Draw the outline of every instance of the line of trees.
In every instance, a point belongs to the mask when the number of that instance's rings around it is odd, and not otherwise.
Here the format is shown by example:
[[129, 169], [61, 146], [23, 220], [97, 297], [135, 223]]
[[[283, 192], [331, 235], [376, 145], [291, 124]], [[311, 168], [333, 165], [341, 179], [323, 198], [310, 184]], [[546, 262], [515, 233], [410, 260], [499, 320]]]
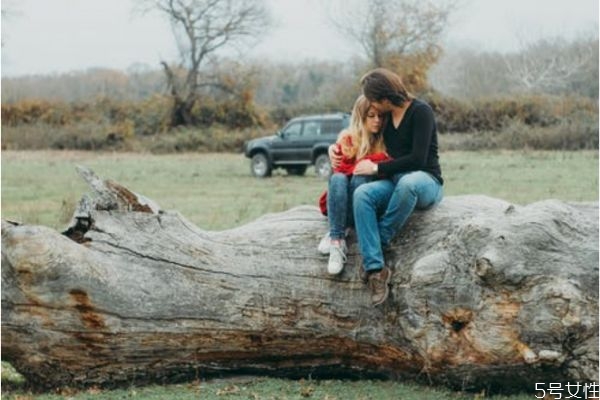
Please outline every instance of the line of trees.
[[[443, 52], [439, 44], [451, 14], [456, 10], [458, 1], [439, 2], [408, 0], [354, 0], [330, 2], [329, 16], [342, 35], [364, 49], [362, 57], [334, 62], [305, 62], [301, 64], [287, 64], [266, 60], [255, 61], [223, 56], [222, 50], [243, 47], [258, 39], [269, 27], [270, 17], [264, 0], [137, 0], [144, 12], [160, 12], [170, 21], [180, 52], [180, 60], [163, 60], [155, 66], [134, 65], [126, 71], [95, 69], [51, 76], [31, 76], [2, 79], [2, 124], [8, 126], [39, 123], [62, 127], [71, 124], [105, 124], [105, 132], [98, 133], [98, 142], [102, 144], [104, 135], [129, 138], [139, 135], [146, 136], [184, 126], [204, 127], [219, 124], [235, 130], [254, 126], [269, 129], [300, 113], [349, 110], [359, 91], [358, 79], [366, 70], [380, 65], [399, 72], [414, 93], [429, 100], [437, 110], [441, 131], [499, 130], [512, 121], [542, 127], [557, 124], [576, 109], [567, 104], [578, 104], [586, 116], [567, 118], [585, 122], [586, 138], [593, 126], [597, 137], [598, 61], [598, 32], [569, 41], [549, 38], [526, 44], [513, 53], [494, 53], [476, 50], [450, 49]], [[90, 129], [88, 125], [73, 130], [73, 138]], [[588, 148], [590, 142], [586, 139], [580, 147]]]
[[491, 52], [465, 48], [446, 51], [446, 55], [431, 69], [430, 80], [434, 87], [447, 95], [461, 99], [467, 99], [519, 94], [543, 94], [580, 96], [598, 99], [598, 77], [599, 42], [597, 32], [568, 40], [557, 37], [544, 38], [533, 42], [524, 43], [518, 50], [510, 53]]
[[[463, 100], [530, 94], [542, 95], [579, 96], [598, 99], [598, 37], [583, 37], [568, 42], [562, 39], [544, 39], [531, 44], [517, 52], [507, 54], [466, 49], [449, 49], [426, 76], [426, 85], [417, 85], [419, 94], [433, 90], [440, 94]], [[289, 64], [265, 60], [241, 64], [237, 61], [222, 59], [210, 66], [214, 81], [228, 82], [228, 91], [223, 84], [202, 86], [197, 95], [217, 99], [245, 96], [250, 97], [258, 106], [266, 108], [349, 108], [358, 90], [357, 76], [370, 66], [361, 59], [339, 62], [306, 62], [299, 64]], [[28, 76], [2, 79], [2, 103], [8, 104], [34, 98], [52, 100], [81, 101], [104, 97], [128, 101], [137, 101], [159, 94], [169, 94], [169, 86], [161, 69], [138, 64], [125, 71], [97, 69], [47, 76]]]

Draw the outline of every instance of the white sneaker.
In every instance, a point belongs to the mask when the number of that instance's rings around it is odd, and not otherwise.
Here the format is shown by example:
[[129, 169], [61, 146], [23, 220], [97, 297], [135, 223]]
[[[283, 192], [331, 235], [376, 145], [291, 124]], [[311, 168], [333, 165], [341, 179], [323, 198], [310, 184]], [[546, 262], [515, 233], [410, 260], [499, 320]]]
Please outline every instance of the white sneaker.
[[346, 254], [347, 250], [345, 240], [338, 241], [340, 242], [331, 243], [330, 249], [329, 260], [327, 270], [330, 275], [336, 275], [342, 272], [345, 263], [347, 259]]
[[321, 240], [318, 246], [318, 252], [323, 255], [328, 255], [330, 252], [331, 240], [329, 232], [327, 232]]

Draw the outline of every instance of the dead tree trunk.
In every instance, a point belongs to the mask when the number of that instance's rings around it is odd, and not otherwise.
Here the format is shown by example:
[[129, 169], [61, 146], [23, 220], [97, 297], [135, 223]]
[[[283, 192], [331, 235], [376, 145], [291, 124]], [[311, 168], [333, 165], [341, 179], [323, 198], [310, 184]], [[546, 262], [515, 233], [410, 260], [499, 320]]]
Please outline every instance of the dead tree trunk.
[[2, 221], [2, 356], [35, 384], [46, 386], [150, 381], [220, 371], [236, 371], [285, 374], [379, 373], [398, 378], [420, 378], [461, 388], [499, 386], [533, 389], [536, 382], [598, 381], [598, 205], [545, 201], [521, 207], [483, 196], [447, 197], [437, 209], [414, 215], [386, 256], [394, 271], [390, 299], [378, 308], [371, 307], [367, 290], [358, 277], [359, 257], [352, 237], [348, 265], [339, 278], [326, 275], [326, 258], [317, 254], [315, 247], [328, 225], [315, 207], [299, 207], [283, 213], [267, 215], [239, 228], [218, 232], [203, 231], [175, 212], [159, 211], [157, 206], [117, 184], [96, 178], [90, 171], [81, 171], [96, 193], [93, 199], [84, 196], [66, 235], [42, 226], [26, 226]]

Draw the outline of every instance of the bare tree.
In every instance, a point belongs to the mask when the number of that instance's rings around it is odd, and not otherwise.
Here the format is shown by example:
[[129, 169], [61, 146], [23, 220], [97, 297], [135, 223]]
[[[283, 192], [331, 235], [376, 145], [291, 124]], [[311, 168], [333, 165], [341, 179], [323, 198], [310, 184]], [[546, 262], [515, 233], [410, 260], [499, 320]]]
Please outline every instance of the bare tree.
[[449, 96], [464, 100], [505, 95], [516, 91], [515, 83], [510, 79], [504, 62], [505, 54], [466, 47], [452, 47], [445, 49], [444, 54], [435, 65], [430, 69], [428, 77], [431, 84], [437, 91]]
[[396, 57], [428, 53], [437, 48], [440, 36], [447, 25], [448, 19], [451, 13], [457, 6], [457, 1], [451, 0], [438, 5], [432, 1], [406, 0], [353, 0], [347, 1], [337, 10], [330, 12], [331, 18], [338, 31], [361, 46], [369, 62], [375, 67], [387, 66], [390, 60]]
[[571, 39], [556, 37], [548, 37], [530, 41], [522, 41], [518, 49], [509, 53], [491, 52], [473, 48], [448, 48], [444, 55], [430, 72], [430, 80], [436, 89], [448, 95], [464, 99], [520, 94], [534, 94], [573, 95], [598, 98], [598, 37], [596, 32]]
[[173, 107], [171, 117], [171, 126], [190, 124], [192, 120], [192, 109], [199, 96], [200, 88], [217, 84], [212, 77], [202, 76], [202, 67], [220, 51], [248, 42], [263, 33], [269, 25], [270, 19], [263, 0], [140, 0], [147, 10], [156, 9], [169, 18], [177, 43], [181, 58], [179, 65], [173, 66], [163, 60], [161, 63], [173, 98]]
[[542, 39], [532, 43], [523, 41], [520, 52], [506, 55], [504, 59], [508, 73], [516, 84], [527, 91], [535, 92], [558, 93], [573, 90], [572, 84], [582, 80], [581, 77], [585, 74], [590, 75], [589, 71], [596, 71], [595, 79], [597, 80], [598, 60], [598, 37], [596, 33], [595, 37], [591, 37], [573, 41], [569, 41], [559, 38], [550, 38]]

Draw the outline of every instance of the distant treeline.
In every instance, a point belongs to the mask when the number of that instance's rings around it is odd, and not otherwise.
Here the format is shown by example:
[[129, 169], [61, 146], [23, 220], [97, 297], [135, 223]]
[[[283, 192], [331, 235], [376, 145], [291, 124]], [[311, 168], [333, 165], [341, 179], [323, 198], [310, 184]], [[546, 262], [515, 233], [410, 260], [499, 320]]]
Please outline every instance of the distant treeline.
[[[205, 88], [192, 109], [192, 125], [169, 130], [169, 112], [172, 104], [162, 71], [139, 66], [123, 71], [101, 69], [51, 76], [33, 76], [2, 79], [2, 148], [143, 149], [153, 151], [221, 150], [238, 151], [244, 140], [272, 132], [292, 117], [301, 114], [335, 111], [349, 111], [359, 91], [358, 78], [369, 68], [359, 60], [340, 62], [306, 62], [300, 65], [276, 64], [266, 61], [259, 65], [225, 60], [205, 73], [220, 77], [225, 86]], [[465, 50], [448, 55], [428, 73], [428, 82], [412, 89], [416, 95], [428, 101], [434, 109], [441, 134], [468, 133], [477, 140], [463, 143], [469, 148], [512, 148], [522, 146], [537, 148], [581, 149], [598, 147], [598, 39], [571, 42], [541, 41], [520, 52], [512, 54], [480, 53]]]
[[[598, 60], [598, 37], [565, 42], [559, 39], [537, 41], [519, 52], [509, 53], [488, 52], [469, 49], [457, 49], [447, 52], [428, 72], [429, 86], [445, 96], [466, 100], [490, 97], [494, 98], [526, 94], [544, 94], [588, 97], [597, 99], [599, 91]], [[287, 107], [321, 107], [325, 104], [349, 107], [358, 91], [358, 78], [368, 67], [360, 60], [346, 60], [338, 62], [306, 62], [299, 64], [285, 64], [266, 60], [260, 63], [248, 62], [241, 64], [226, 60], [210, 67], [208, 73], [222, 73], [226, 70], [236, 70], [228, 79], [245, 80], [257, 105], [268, 108]], [[146, 65], [135, 65], [124, 71], [95, 68], [88, 70], [55, 75], [40, 75], [9, 78], [2, 78], [2, 104], [32, 99], [60, 100], [68, 102], [86, 101], [100, 97], [105, 97], [123, 100], [142, 100], [168, 91], [164, 74], [158, 64], [152, 68]]]

